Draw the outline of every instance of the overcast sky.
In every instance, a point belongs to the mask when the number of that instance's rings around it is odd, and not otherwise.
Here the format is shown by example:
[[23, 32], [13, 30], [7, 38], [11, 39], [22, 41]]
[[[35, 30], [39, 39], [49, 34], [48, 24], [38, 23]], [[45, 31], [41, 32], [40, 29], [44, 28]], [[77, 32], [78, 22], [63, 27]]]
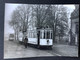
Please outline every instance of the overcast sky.
[[[5, 22], [4, 27], [5, 31], [4, 29], [5, 33], [4, 31], [5, 34], [13, 33], [14, 32], [12, 28], [10, 27], [8, 23], [9, 21], [10, 19], [11, 21], [11, 15], [14, 9], [19, 5], [21, 4], [11, 4], [13, 3], [9, 4], [11, 3], [6, 3], [5, 6]], [[67, 10], [71, 12], [75, 9], [74, 5], [69, 5], [71, 4], [67, 5], [63, 5], [65, 6], [69, 9]]]

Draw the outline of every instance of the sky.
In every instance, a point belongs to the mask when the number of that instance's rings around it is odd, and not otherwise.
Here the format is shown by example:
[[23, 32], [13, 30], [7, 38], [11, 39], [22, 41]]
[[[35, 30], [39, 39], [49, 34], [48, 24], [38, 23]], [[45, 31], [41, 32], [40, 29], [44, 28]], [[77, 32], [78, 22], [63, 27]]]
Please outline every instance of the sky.
[[70, 4], [66, 4], [68, 5], [63, 5], [68, 8], [68, 11], [72, 12], [75, 8], [75, 6]]
[[[15, 4], [9, 3], [5, 3], [5, 17], [4, 30], [4, 34], [8, 36], [7, 34], [14, 33], [13, 28], [12, 30], [12, 26], [11, 28], [8, 23], [9, 21], [10, 19], [11, 21], [11, 15], [13, 11], [13, 9], [14, 11], [16, 7], [20, 5], [21, 4]], [[70, 5], [65, 5], [63, 6], [67, 7], [69, 12], [71, 12], [75, 9], [74, 5], [72, 5], [68, 4]]]

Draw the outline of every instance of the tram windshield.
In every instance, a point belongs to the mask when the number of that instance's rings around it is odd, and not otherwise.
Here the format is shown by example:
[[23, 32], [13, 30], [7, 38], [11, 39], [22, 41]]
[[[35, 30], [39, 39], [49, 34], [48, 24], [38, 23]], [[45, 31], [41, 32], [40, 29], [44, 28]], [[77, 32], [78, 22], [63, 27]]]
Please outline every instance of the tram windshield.
[[[52, 39], [52, 30], [47, 30], [43, 29], [45, 30], [42, 29], [38, 31], [40, 31], [40, 39]], [[28, 38], [37, 38], [37, 32], [35, 31], [28, 31]]]
[[43, 39], [52, 39], [52, 30], [41, 30], [40, 33], [40, 38]]

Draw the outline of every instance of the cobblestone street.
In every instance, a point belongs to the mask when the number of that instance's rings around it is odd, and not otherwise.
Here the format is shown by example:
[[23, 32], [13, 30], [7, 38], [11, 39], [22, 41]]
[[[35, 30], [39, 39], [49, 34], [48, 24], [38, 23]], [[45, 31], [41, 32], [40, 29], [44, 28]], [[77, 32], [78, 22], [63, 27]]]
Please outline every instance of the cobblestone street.
[[4, 59], [11, 58], [18, 58], [31, 57], [35, 57], [48, 56], [64, 56], [77, 57], [78, 55], [78, 47], [76, 46], [64, 45], [58, 44], [54, 44], [52, 50], [48, 49], [43, 49], [45, 48], [41, 49], [43, 48], [38, 49], [33, 47], [28, 46], [28, 48], [25, 48], [24, 45], [22, 45], [14, 41], [4, 41]]
[[4, 44], [4, 58], [18, 58], [27, 57], [31, 57], [44, 56], [53, 56], [53, 55], [45, 51], [42, 51], [38, 49], [34, 48], [28, 46], [28, 48], [26, 48], [22, 45], [19, 44], [12, 41], [5, 41]]

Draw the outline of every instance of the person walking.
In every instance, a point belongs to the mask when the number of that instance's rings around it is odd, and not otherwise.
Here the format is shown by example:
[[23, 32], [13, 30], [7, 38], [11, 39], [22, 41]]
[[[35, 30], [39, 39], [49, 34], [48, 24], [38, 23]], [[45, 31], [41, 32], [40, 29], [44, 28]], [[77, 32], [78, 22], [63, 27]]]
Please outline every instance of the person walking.
[[25, 48], [27, 48], [28, 42], [28, 40], [27, 35], [24, 40], [24, 44]]

